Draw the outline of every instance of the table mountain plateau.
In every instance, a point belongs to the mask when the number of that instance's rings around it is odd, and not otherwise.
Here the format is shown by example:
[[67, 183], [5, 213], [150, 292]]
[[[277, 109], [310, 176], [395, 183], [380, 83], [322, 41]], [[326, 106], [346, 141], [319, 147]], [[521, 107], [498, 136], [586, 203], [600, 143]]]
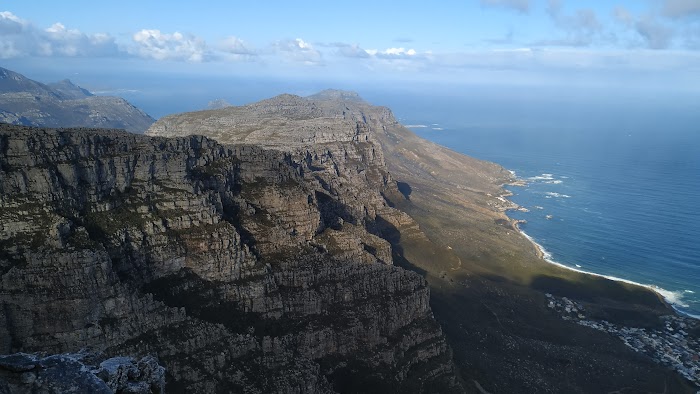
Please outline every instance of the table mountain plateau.
[[[39, 352], [70, 360], [84, 348], [90, 365], [114, 365], [108, 360], [126, 360], [134, 379], [139, 376], [133, 360], [147, 360], [146, 384], [135, 380], [127, 386], [158, 391], [156, 358], [165, 371], [167, 392], [299, 392], [624, 392], [665, 391], [690, 392], [689, 386], [676, 374], [631, 351], [615, 337], [562, 320], [545, 306], [543, 291], [582, 298], [601, 315], [624, 311], [627, 318], [655, 317], [669, 310], [653, 293], [564, 271], [543, 262], [535, 249], [503, 212], [513, 206], [503, 199], [502, 184], [512, 181], [510, 173], [497, 165], [469, 158], [421, 139], [399, 124], [389, 109], [370, 105], [351, 92], [325, 91], [307, 98], [285, 94], [250, 105], [167, 116], [154, 123], [144, 136], [114, 130], [38, 128], [0, 124], [0, 353]], [[0, 392], [32, 392], [41, 384], [11, 362], [0, 360]], [[40, 369], [47, 358], [19, 354], [13, 359]], [[95, 375], [107, 384], [116, 380], [95, 367]]]
[[22, 125], [50, 127], [78, 127], [119, 128], [134, 132], [144, 132], [155, 120], [122, 98], [107, 96], [97, 96], [67, 80], [46, 85], [32, 80], [22, 75], [0, 67], [0, 122]]

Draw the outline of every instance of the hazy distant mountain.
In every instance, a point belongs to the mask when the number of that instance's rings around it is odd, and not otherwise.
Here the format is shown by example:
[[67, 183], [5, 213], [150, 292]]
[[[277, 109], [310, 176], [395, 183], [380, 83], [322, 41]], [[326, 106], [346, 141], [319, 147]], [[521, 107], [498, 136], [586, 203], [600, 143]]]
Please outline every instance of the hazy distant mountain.
[[56, 83], [51, 83], [46, 86], [50, 87], [55, 92], [59, 93], [64, 99], [79, 99], [89, 97], [94, 95], [91, 92], [76, 85], [68, 79], [66, 79]]
[[232, 106], [229, 102], [224, 99], [221, 98], [210, 101], [207, 106], [207, 109], [211, 110], [224, 108]]
[[349, 91], [334, 89], [326, 89], [307, 97], [312, 100], [327, 100], [346, 101], [350, 102], [361, 103], [364, 101], [357, 93], [353, 91]]
[[45, 84], [32, 80], [18, 73], [0, 67], [0, 122], [14, 124], [53, 127], [92, 127], [125, 129], [132, 132], [143, 132], [155, 121], [154, 119], [122, 98], [107, 96], [96, 96], [66, 79], [57, 83]]

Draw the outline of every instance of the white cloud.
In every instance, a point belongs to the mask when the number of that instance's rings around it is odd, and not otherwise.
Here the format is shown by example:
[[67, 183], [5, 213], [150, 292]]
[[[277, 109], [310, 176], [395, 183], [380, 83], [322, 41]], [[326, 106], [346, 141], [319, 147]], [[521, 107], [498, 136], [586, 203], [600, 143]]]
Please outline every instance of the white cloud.
[[393, 55], [400, 56], [405, 55], [412, 56], [416, 54], [416, 51], [413, 49], [406, 50], [403, 48], [389, 48], [383, 52], [388, 55]]
[[345, 57], [356, 58], [369, 58], [370, 54], [365, 50], [360, 47], [356, 43], [351, 45], [345, 45], [339, 46], [338, 51], [339, 54]]
[[375, 71], [379, 70], [391, 72], [417, 72], [422, 70], [427, 71], [429, 67], [432, 53], [430, 52], [419, 52], [413, 48], [397, 47], [390, 47], [382, 50], [376, 49], [364, 49], [356, 44], [334, 43], [325, 45], [338, 48], [337, 54], [342, 57], [363, 59], [363, 66], [371, 70]]
[[211, 55], [204, 40], [195, 36], [187, 35], [177, 32], [171, 34], [162, 32], [156, 29], [143, 29], [133, 35], [132, 39], [135, 46], [128, 49], [131, 54], [144, 58], [159, 60], [183, 60], [191, 62], [201, 62], [210, 59]]
[[41, 29], [8, 11], [2, 11], [0, 15], [0, 58], [12, 58], [32, 56], [47, 57], [127, 57], [132, 56], [146, 59], [197, 62], [214, 60], [231, 61], [250, 60], [257, 54], [240, 39], [232, 36], [226, 38], [214, 49], [210, 48], [204, 40], [196, 36], [178, 32], [166, 33], [156, 29], [143, 29], [132, 35], [131, 39], [118, 44], [114, 37], [105, 33], [88, 34], [76, 29], [67, 27], [63, 23], [57, 22], [48, 27]]
[[367, 52], [372, 55], [380, 58], [389, 59], [405, 59], [421, 57], [421, 55], [414, 49], [406, 49], [402, 47], [397, 48], [393, 47], [392, 48], [388, 48], [383, 51], [373, 50]]
[[255, 55], [255, 51], [249, 48], [244, 41], [237, 37], [233, 36], [230, 36], [221, 41], [221, 42], [218, 48], [224, 52], [236, 55]]
[[2, 11], [4, 12], [0, 12], [0, 35], [20, 34], [29, 23], [7, 11]]
[[43, 55], [48, 56], [56, 54], [69, 57], [76, 56], [103, 56], [115, 54], [119, 51], [113, 37], [103, 33], [91, 34], [85, 34], [75, 29], [67, 29], [62, 23], [57, 23], [44, 30], [46, 40], [40, 47]]
[[18, 57], [23, 55], [27, 46], [27, 39], [22, 35], [29, 23], [21, 19], [10, 12], [5, 11], [0, 13], [0, 58], [9, 58]]
[[65, 56], [69, 57], [84, 56], [108, 56], [117, 54], [119, 50], [113, 37], [105, 33], [87, 34], [75, 29], [69, 29], [59, 22], [45, 29], [38, 29], [29, 22], [18, 17], [10, 12], [6, 11], [0, 13], [0, 58], [7, 58], [27, 56]]
[[273, 44], [273, 48], [288, 61], [302, 63], [308, 65], [318, 65], [322, 64], [322, 54], [309, 43], [300, 38], [293, 40], [288, 40], [278, 41]]

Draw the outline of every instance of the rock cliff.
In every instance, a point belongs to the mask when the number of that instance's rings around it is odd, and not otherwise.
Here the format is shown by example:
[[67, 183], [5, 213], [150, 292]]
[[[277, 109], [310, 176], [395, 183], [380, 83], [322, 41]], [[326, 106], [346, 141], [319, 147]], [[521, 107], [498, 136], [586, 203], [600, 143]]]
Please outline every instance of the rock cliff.
[[[257, 392], [460, 391], [448, 345], [429, 307], [429, 290], [423, 277], [392, 265], [397, 252], [386, 239], [397, 227], [411, 225], [411, 217], [391, 207], [387, 199], [400, 193], [385, 166], [382, 151], [364, 124], [350, 115], [341, 132], [324, 130], [322, 122], [287, 143], [225, 145], [205, 137], [153, 138], [116, 131], [47, 129], [0, 125], [0, 353], [31, 352], [66, 353], [86, 347], [110, 357], [155, 355], [166, 370], [168, 392]], [[271, 104], [283, 111], [284, 101]]]

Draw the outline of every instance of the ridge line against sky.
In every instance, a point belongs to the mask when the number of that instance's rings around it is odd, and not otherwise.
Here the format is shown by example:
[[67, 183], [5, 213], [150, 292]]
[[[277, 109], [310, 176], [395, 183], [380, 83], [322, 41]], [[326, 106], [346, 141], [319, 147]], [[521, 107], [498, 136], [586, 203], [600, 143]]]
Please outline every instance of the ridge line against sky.
[[674, 73], [679, 84], [687, 86], [687, 80], [700, 76], [700, 0], [619, 0], [615, 1], [535, 0], [477, 0], [431, 4], [410, 1], [399, 4], [364, 0], [341, 4], [305, 0], [292, 3], [206, 1], [194, 4], [151, 1], [94, 2], [81, 0], [63, 2], [28, 0], [0, 2], [0, 61], [28, 62], [47, 57], [57, 64], [68, 59], [79, 59], [82, 63], [116, 61], [134, 68], [162, 67], [185, 72], [209, 71], [224, 74], [284, 76], [299, 75], [351, 76], [355, 74], [433, 79], [462, 77], [467, 80], [485, 69], [502, 71], [589, 70], [610, 72], [614, 75], [629, 73]]

